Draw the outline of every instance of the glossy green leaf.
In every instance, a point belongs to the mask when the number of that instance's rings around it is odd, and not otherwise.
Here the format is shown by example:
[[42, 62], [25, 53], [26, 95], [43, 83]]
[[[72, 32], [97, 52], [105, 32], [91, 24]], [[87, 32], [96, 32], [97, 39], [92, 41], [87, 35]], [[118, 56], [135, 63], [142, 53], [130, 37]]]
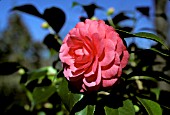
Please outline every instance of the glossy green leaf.
[[95, 107], [94, 105], [87, 105], [84, 109], [74, 114], [77, 115], [94, 115]]
[[58, 93], [63, 103], [69, 112], [70, 111], [71, 111], [75, 104], [83, 98], [83, 94], [79, 94], [73, 93], [70, 91], [69, 92], [68, 85], [68, 81], [67, 83], [66, 79], [63, 79], [62, 83], [59, 85], [58, 89]]
[[56, 88], [55, 86], [45, 86], [43, 87], [36, 87], [33, 91], [33, 97], [34, 103], [33, 101], [34, 105], [35, 105], [42, 102], [46, 101], [54, 92], [55, 94]]
[[108, 115], [135, 115], [135, 110], [132, 102], [130, 102], [132, 101], [128, 99], [123, 101], [123, 105], [121, 107], [117, 108], [111, 108], [106, 106], [104, 107], [105, 111], [105, 114]]
[[159, 100], [160, 92], [161, 90], [158, 88], [151, 88], [151, 92], [153, 92], [156, 96], [156, 100]]
[[29, 110], [32, 111], [34, 107], [34, 101], [33, 97], [32, 92], [29, 91], [25, 86], [26, 85], [21, 84], [22, 89], [24, 90], [27, 97], [31, 104], [31, 108], [30, 106]]
[[153, 40], [161, 44], [167, 49], [169, 48], [165, 45], [165, 43], [162, 39], [155, 35], [151, 33], [143, 32], [141, 32], [133, 34], [122, 30], [116, 29], [116, 30], [121, 36], [121, 34], [125, 37], [123, 38], [132, 37], [138, 37], [136, 38], [140, 37], [138, 38], [144, 38], [148, 39]]
[[149, 76], [133, 76], [127, 80], [148, 80], [156, 82], [158, 81], [154, 78]]
[[28, 79], [27, 83], [31, 81], [42, 77], [46, 75], [48, 71], [48, 67], [43, 67], [45, 68], [41, 68], [28, 73]]
[[146, 110], [148, 114], [149, 115], [162, 115], [162, 110], [159, 104], [151, 100], [141, 98], [137, 97], [137, 98], [142, 105], [143, 105]]
[[170, 56], [170, 55], [162, 52], [154, 48], [150, 48], [150, 50], [155, 52], [164, 56]]
[[151, 33], [141, 32], [134, 34], [136, 37], [147, 38], [155, 41], [162, 44], [162, 46], [163, 44], [165, 48], [168, 49], [168, 48], [165, 44], [165, 43], [162, 39], [155, 35]]
[[[144, 78], [143, 76], [145, 76], [155, 78], [151, 80], [153, 80], [155, 79], [159, 81], [164, 81], [170, 84], [170, 77], [162, 72], [156, 71], [152, 72], [148, 71], [138, 71], [136, 72], [134, 71], [132, 72], [126, 76], [126, 80], [127, 79], [131, 80], [130, 78], [134, 76], [138, 76], [141, 77], [140, 79]], [[152, 79], [150, 79], [145, 77], [146, 78], [144, 79], [150, 80]], [[132, 78], [133, 81], [134, 78]]]

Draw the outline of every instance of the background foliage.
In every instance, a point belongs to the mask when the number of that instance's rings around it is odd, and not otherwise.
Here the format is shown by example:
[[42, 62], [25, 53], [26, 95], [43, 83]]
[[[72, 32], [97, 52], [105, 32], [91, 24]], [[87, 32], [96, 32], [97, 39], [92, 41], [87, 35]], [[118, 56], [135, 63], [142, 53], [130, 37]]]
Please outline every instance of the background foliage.
[[[158, 44], [149, 49], [140, 49], [133, 43], [127, 47], [130, 54], [129, 62], [123, 73], [119, 83], [110, 90], [96, 92], [89, 94], [82, 94], [74, 91], [64, 77], [62, 73], [62, 66], [58, 56], [58, 52], [61, 46], [62, 40], [58, 33], [64, 25], [66, 18], [65, 14], [61, 9], [54, 7], [45, 10], [42, 14], [32, 5], [29, 4], [15, 7], [10, 11], [20, 11], [35, 16], [44, 20], [45, 22], [43, 27], [49, 30], [49, 34], [44, 39], [43, 44], [35, 42], [33, 42], [29, 33], [18, 14], [11, 15], [8, 28], [1, 33], [0, 44], [0, 71], [1, 79], [0, 108], [0, 113], [5, 114], [26, 114], [49, 115], [58, 114], [56, 115], [74, 114], [78, 115], [81, 114], [85, 115], [100, 114], [104, 114], [108, 115], [112, 114], [125, 115], [140, 115], [144, 114], [155, 115], [167, 114], [170, 110], [170, 100], [166, 99], [170, 94], [168, 90], [160, 90], [159, 83], [161, 81], [165, 81], [166, 83], [170, 83], [170, 75], [166, 72], [170, 70], [168, 66], [169, 62], [169, 50], [163, 39], [153, 34], [144, 32], [138, 33], [132, 33], [136, 23], [139, 19], [134, 16], [129, 16], [127, 11], [114, 15], [113, 12], [107, 12], [107, 16], [105, 22], [107, 24], [113, 26], [120, 35], [123, 40], [130, 38], [134, 38], [139, 39], [144, 38], [154, 40]], [[86, 18], [95, 19], [95, 9], [103, 9], [95, 4], [83, 5], [73, 1], [73, 8], [80, 4], [87, 14], [87, 17], [80, 17], [80, 21], [84, 21]], [[142, 16], [149, 17], [149, 7], [137, 7], [136, 11], [140, 12]], [[120, 24], [127, 20], [133, 21], [134, 25], [132, 26], [123, 26]], [[50, 55], [50, 59], [45, 58], [43, 54], [49, 52]], [[160, 65], [163, 68], [160, 72]], [[17, 81], [15, 85], [13, 81]], [[17, 84], [19, 82], [19, 87]]]

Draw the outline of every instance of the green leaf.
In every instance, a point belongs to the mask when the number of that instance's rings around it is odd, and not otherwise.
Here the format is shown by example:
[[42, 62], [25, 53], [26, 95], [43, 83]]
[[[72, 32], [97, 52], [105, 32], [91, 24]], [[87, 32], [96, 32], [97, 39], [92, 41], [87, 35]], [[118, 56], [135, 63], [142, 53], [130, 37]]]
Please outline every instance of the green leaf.
[[35, 106], [37, 104], [45, 101], [48, 100], [49, 97], [56, 91], [56, 87], [54, 86], [45, 86], [43, 87], [36, 87], [33, 91], [33, 95], [32, 93], [33, 97], [33, 101], [34, 99], [33, 105]]
[[77, 2], [73, 2], [72, 4], [72, 8], [78, 5], [81, 5]]
[[170, 56], [170, 55], [162, 52], [154, 48], [150, 48], [149, 50], [153, 51], [164, 56]]
[[[154, 78], [159, 81], [164, 81], [170, 84], [170, 77], [162, 72], [156, 71], [152, 72], [154, 71], [150, 72], [152, 71], [140, 71], [136, 72], [134, 71], [132, 72], [126, 76], [126, 79], [132, 80], [130, 78], [134, 76], [139, 76], [140, 80], [142, 77], [140, 76], [146, 76]], [[151, 79], [147, 78], [147, 80], [151, 80]], [[153, 80], [155, 79], [152, 79], [152, 81]], [[146, 80], [146, 77], [145, 78]]]
[[46, 75], [47, 75], [48, 69], [48, 67], [43, 67], [45, 68], [41, 68], [28, 73], [28, 79], [27, 83], [33, 80], [38, 79]]
[[135, 115], [135, 110], [132, 102], [130, 101], [132, 100], [126, 99], [128, 100], [124, 100], [123, 103], [122, 107], [116, 108], [118, 109], [108, 107], [106, 106], [104, 107], [105, 111], [105, 114], [108, 115]]
[[167, 50], [168, 48], [165, 44], [165, 43], [162, 39], [155, 35], [151, 33], [141, 32], [134, 34], [136, 37], [147, 38], [155, 41], [162, 44]]
[[95, 107], [94, 105], [87, 105], [84, 109], [74, 114], [77, 115], [94, 115]]
[[83, 94], [75, 94], [70, 91], [69, 92], [68, 85], [68, 81], [67, 83], [66, 79], [63, 79], [62, 83], [59, 85], [58, 89], [58, 93], [63, 103], [68, 110], [69, 111], [71, 111], [75, 104], [83, 98]]
[[153, 92], [156, 96], [156, 100], [159, 100], [160, 93], [160, 89], [158, 88], [151, 88], [151, 92]]
[[142, 105], [143, 105], [146, 110], [148, 114], [149, 115], [162, 115], [162, 110], [159, 104], [151, 100], [141, 98], [137, 97], [137, 98]]
[[165, 43], [162, 39], [155, 35], [151, 33], [143, 32], [141, 32], [133, 34], [122, 30], [116, 29], [117, 32], [121, 35], [122, 34], [125, 38], [130, 37], [138, 37], [136, 38], [140, 37], [138, 38], [144, 38], [152, 40], [157, 42], [161, 44], [167, 49], [169, 48], [165, 45]]
[[156, 82], [158, 81], [154, 78], [149, 76], [133, 76], [127, 80], [148, 80]]

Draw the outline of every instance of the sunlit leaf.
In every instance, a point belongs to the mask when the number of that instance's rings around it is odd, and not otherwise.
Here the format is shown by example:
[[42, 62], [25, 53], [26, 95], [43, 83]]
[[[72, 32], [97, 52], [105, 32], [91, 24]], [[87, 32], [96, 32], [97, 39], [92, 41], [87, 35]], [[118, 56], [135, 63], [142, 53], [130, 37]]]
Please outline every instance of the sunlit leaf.
[[167, 49], [169, 48], [165, 45], [165, 43], [162, 39], [155, 35], [151, 33], [143, 32], [141, 32], [133, 34], [122, 30], [116, 29], [116, 30], [121, 36], [121, 34], [125, 37], [123, 38], [131, 37], [144, 38], [148, 39], [153, 40], [161, 44]]
[[29, 82], [36, 79], [43, 77], [46, 75], [47, 75], [48, 69], [48, 67], [43, 67], [45, 68], [41, 68], [30, 72], [28, 72], [28, 78], [27, 82]]
[[146, 110], [148, 114], [149, 115], [162, 115], [162, 110], [159, 104], [151, 100], [141, 98], [137, 97], [137, 98], [142, 105], [143, 105]]
[[44, 87], [36, 87], [33, 91], [33, 95], [34, 105], [35, 105], [42, 102], [46, 101], [54, 92], [55, 94], [56, 88], [55, 86], [46, 86]]
[[63, 79], [62, 83], [59, 85], [58, 89], [58, 93], [61, 98], [62, 101], [65, 106], [68, 110], [69, 111], [71, 111], [75, 104], [83, 98], [83, 95], [81, 94], [71, 93], [73, 92], [69, 91], [68, 86], [68, 81], [67, 83], [66, 79]]
[[95, 107], [94, 105], [87, 105], [84, 109], [80, 111], [75, 113], [75, 115], [94, 115]]
[[170, 56], [169, 54], [164, 53], [160, 51], [155, 48], [150, 48], [149, 50], [153, 51], [164, 56]]
[[124, 100], [123, 103], [122, 107], [116, 108], [111, 108], [106, 106], [104, 107], [105, 111], [105, 114], [108, 115], [135, 115], [135, 110], [132, 102], [130, 101], [132, 100], [126, 99], [128, 100]]
[[151, 33], [141, 32], [134, 34], [136, 37], [147, 38], [155, 41], [162, 44], [163, 46], [164, 44], [164, 47], [168, 49], [168, 48], [165, 44], [165, 43], [162, 39], [155, 35]]
[[21, 65], [19, 63], [15, 62], [2, 62], [4, 63], [0, 63], [0, 75], [7, 75], [12, 74], [17, 71], [21, 68]]
[[28, 5], [17, 6], [12, 9], [12, 10], [16, 10], [24, 12], [38, 17], [42, 18], [42, 16], [36, 8], [32, 5], [28, 4]]

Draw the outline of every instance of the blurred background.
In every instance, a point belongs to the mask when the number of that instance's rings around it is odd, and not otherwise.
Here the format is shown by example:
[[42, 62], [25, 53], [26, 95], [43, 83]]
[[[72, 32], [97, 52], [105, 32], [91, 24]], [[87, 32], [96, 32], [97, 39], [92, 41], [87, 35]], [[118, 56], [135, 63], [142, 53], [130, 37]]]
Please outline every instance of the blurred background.
[[[137, 20], [127, 20], [120, 23], [121, 26], [127, 27], [131, 27], [129, 32], [135, 33], [143, 31], [157, 34], [166, 41], [166, 45], [167, 43], [170, 48], [170, 0], [144, 0], [140, 1], [136, 0], [118, 0], [120, 1], [112, 0], [50, 0], [30, 0], [32, 1], [24, 0], [0, 0], [0, 58], [0, 62], [19, 62], [23, 65], [29, 69], [34, 69], [47, 66], [51, 66], [52, 62], [56, 60], [56, 55], [51, 55], [51, 53], [48, 49], [43, 43], [44, 38], [49, 32], [49, 30], [42, 28], [42, 24], [43, 24], [45, 20], [39, 18], [25, 13], [10, 11], [14, 7], [29, 4], [34, 5], [40, 13], [43, 13], [45, 9], [52, 7], [57, 7], [63, 10], [66, 16], [66, 20], [63, 27], [59, 32], [59, 36], [63, 39], [69, 31], [71, 29], [84, 17], [88, 17], [87, 12], [83, 9], [82, 5], [87, 6], [85, 5], [94, 4], [99, 7], [95, 10], [93, 18], [107, 20], [108, 17], [107, 12], [111, 7], [114, 11], [110, 16], [111, 18], [121, 13], [122, 12], [126, 13], [127, 16], [135, 18]], [[23, 98], [24, 94], [19, 83], [20, 77], [17, 72], [11, 75], [0, 75], [0, 114], [11, 109], [15, 103], [22, 103], [20, 96], [25, 102], [26, 98]], [[132, 39], [130, 38], [126, 40], [128, 47], [132, 42], [139, 48], [147, 49], [156, 44], [156, 43], [150, 40], [142, 39]], [[164, 63], [163, 66], [167, 63], [161, 58], [159, 57], [156, 59]], [[162, 71], [160, 67], [155, 67], [161, 71]], [[169, 90], [169, 86], [162, 86], [165, 87]], [[80, 5], [73, 5], [73, 3], [77, 3]], [[169, 68], [167, 74], [169, 75]]]

